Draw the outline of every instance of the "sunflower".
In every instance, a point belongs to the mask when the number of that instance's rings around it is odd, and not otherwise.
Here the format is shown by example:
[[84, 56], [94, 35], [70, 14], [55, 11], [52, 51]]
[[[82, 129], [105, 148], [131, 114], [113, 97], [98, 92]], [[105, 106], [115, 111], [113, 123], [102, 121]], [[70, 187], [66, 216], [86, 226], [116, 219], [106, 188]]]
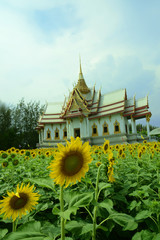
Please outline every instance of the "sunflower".
[[25, 215], [33, 209], [36, 204], [38, 204], [39, 196], [39, 194], [33, 192], [34, 188], [34, 185], [30, 186], [29, 185], [25, 186], [24, 187], [23, 182], [20, 187], [17, 184], [16, 193], [12, 192], [7, 192], [8, 196], [6, 198], [5, 196], [3, 200], [0, 200], [0, 214], [4, 214], [3, 218], [5, 219], [8, 218], [12, 217], [13, 221], [15, 221], [17, 217], [21, 218], [23, 214], [24, 215]]
[[15, 152], [15, 147], [13, 147], [11, 148], [10, 149], [11, 152]]
[[97, 163], [96, 161], [96, 167], [98, 167], [102, 164], [99, 160]]
[[109, 140], [106, 140], [103, 145], [104, 154], [105, 153], [107, 153], [109, 148]]
[[59, 184], [63, 187], [64, 183], [66, 188], [70, 183], [72, 184], [76, 184], [76, 181], [81, 181], [81, 177], [84, 177], [86, 172], [90, 169], [89, 168], [88, 164], [92, 161], [91, 154], [90, 150], [91, 148], [88, 142], [85, 142], [82, 146], [82, 142], [78, 136], [75, 140], [72, 136], [71, 138], [71, 142], [67, 142], [66, 146], [61, 145], [63, 144], [58, 144], [58, 152], [56, 152], [54, 160], [51, 162], [49, 167], [51, 170], [50, 177], [57, 183], [55, 184]]
[[8, 162], [7, 161], [3, 161], [5, 162], [2, 162], [2, 167], [4, 167], [4, 168], [8, 166]]
[[8, 155], [5, 151], [4, 154], [3, 152], [1, 156], [4, 160], [5, 159], [9, 156]]
[[13, 159], [12, 164], [15, 166], [19, 164], [19, 163], [18, 159]]
[[142, 151], [138, 151], [138, 158], [141, 158], [142, 154]]
[[20, 155], [23, 155], [25, 152], [25, 150], [23, 149], [21, 150], [20, 151]]
[[120, 157], [121, 156], [123, 152], [123, 149], [121, 148], [119, 148], [118, 152]]
[[46, 157], [49, 157], [50, 155], [50, 151], [48, 151], [45, 153]]
[[15, 152], [18, 153], [19, 153], [19, 149], [16, 149]]
[[117, 150], [119, 149], [119, 145], [117, 143], [115, 146], [116, 151]]

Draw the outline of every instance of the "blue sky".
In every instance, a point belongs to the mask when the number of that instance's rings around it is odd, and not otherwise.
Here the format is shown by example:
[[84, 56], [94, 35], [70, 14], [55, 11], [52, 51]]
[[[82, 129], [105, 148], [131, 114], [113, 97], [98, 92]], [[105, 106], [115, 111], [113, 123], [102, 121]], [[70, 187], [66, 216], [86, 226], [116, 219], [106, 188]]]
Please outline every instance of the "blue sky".
[[77, 82], [79, 71], [79, 53], [81, 56], [83, 73], [87, 84], [90, 88], [96, 83], [96, 89], [102, 88], [102, 93], [110, 92], [122, 88], [126, 88], [128, 98], [133, 97], [136, 93], [136, 98], [140, 98], [149, 94], [149, 106], [152, 113], [151, 124], [160, 127], [160, 110], [159, 106], [160, 100], [160, 30], [159, 26], [160, 18], [160, 1], [156, 0], [130, 0], [65, 0], [6, 0], [0, 2], [0, 84], [1, 88], [0, 101], [10, 104], [16, 104], [24, 97], [26, 101], [34, 100], [39, 101], [43, 104], [47, 102], [64, 101], [64, 95], [68, 95], [69, 90], [72, 90], [73, 84]]

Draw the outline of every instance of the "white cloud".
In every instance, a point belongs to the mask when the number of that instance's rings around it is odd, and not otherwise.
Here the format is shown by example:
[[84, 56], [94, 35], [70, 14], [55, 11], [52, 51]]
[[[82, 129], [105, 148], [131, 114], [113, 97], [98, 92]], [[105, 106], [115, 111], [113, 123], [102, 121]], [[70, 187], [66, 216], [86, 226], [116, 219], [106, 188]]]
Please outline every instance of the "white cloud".
[[[89, 86], [93, 86], [95, 82], [98, 89], [102, 84], [102, 91], [106, 92], [126, 87], [129, 98], [132, 94], [137, 93], [137, 97], [142, 97], [149, 92], [151, 110], [153, 114], [152, 118], [157, 119], [160, 115], [160, 111], [157, 103], [160, 99], [158, 94], [160, 74], [159, 65], [152, 60], [157, 58], [157, 51], [150, 47], [142, 46], [126, 37], [124, 27], [128, 16], [125, 13], [124, 3], [120, 1], [112, 2], [103, 0], [99, 1], [66, 1], [36, 0], [32, 1], [12, 0], [8, 0], [0, 7], [0, 30], [1, 34], [0, 43], [0, 49], [1, 53], [0, 58], [0, 76], [1, 94], [0, 99], [4, 102], [16, 103], [23, 97], [27, 100], [39, 100], [43, 103], [46, 101], [63, 101], [64, 94], [68, 94], [68, 89], [72, 89], [72, 84], [78, 80], [79, 66], [79, 52], [82, 60], [82, 68], [86, 81]], [[66, 25], [60, 30], [53, 28], [48, 32], [42, 30], [41, 23], [34, 16], [34, 12], [55, 9], [56, 6], [66, 8], [66, 14], [62, 20], [61, 25], [65, 21], [68, 9], [72, 8], [72, 15], [68, 16], [72, 24]], [[127, 37], [132, 31], [127, 25]], [[123, 29], [124, 38], [121, 33]]]

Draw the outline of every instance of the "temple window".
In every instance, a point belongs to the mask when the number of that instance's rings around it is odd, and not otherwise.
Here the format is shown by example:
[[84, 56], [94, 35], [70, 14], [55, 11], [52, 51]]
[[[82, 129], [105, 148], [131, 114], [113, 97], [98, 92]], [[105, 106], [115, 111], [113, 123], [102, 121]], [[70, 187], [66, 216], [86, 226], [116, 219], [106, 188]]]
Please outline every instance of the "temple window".
[[59, 139], [59, 132], [58, 128], [56, 128], [55, 133], [55, 139]]
[[96, 126], [95, 122], [92, 127], [92, 136], [98, 136], [97, 124]]
[[103, 135], [108, 135], [109, 133], [108, 128], [108, 124], [105, 122], [104, 121], [103, 128]]
[[114, 134], [122, 132], [120, 130], [120, 123], [116, 120], [114, 124]]
[[66, 126], [63, 130], [63, 139], [67, 138], [67, 131]]
[[48, 128], [47, 132], [47, 136], [46, 139], [50, 140], [51, 138], [51, 132]]

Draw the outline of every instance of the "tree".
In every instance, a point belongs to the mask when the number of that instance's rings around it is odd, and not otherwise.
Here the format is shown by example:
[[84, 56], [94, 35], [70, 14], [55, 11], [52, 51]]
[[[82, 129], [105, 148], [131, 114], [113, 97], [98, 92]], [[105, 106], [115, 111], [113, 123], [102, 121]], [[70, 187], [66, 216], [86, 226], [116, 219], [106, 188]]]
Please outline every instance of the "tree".
[[1, 103], [0, 106], [0, 149], [4, 149], [5, 150], [9, 148], [10, 146], [11, 129], [11, 109], [8, 107], [3, 103]]
[[44, 106], [40, 106], [40, 103], [38, 102], [33, 102], [25, 103], [24, 99], [21, 99], [19, 103], [17, 105], [13, 110], [13, 117], [12, 122], [13, 126], [16, 131], [18, 141], [19, 142], [15, 144], [24, 148], [36, 148], [36, 143], [38, 143], [38, 134], [36, 128], [38, 119], [44, 108]]

